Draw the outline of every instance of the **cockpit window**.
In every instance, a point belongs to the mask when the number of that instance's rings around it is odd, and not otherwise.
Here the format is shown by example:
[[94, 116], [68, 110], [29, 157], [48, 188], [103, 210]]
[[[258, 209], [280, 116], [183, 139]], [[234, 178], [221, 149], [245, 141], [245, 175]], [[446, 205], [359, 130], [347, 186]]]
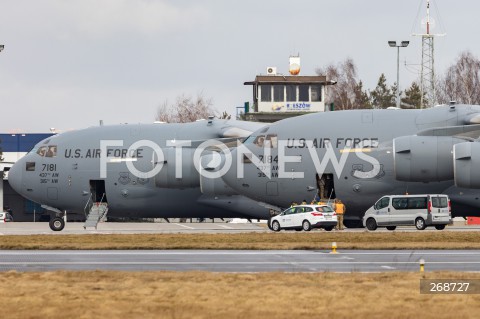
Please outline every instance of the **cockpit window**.
[[270, 134], [266, 136], [265, 145], [265, 147], [274, 148], [278, 148], [278, 139], [276, 134]]
[[50, 145], [52, 146], [48, 146], [48, 150], [46, 154], [46, 157], [56, 157], [57, 155], [57, 146], [55, 145]]
[[43, 157], [45, 156], [48, 149], [48, 147], [47, 146], [43, 146], [41, 147], [37, 150], [37, 154]]
[[257, 137], [254, 141], [254, 143], [255, 145], [260, 147], [264, 147], [265, 137], [264, 135], [259, 135], [261, 136], [257, 136]]
[[276, 134], [267, 134], [269, 135], [264, 135], [254, 136], [252, 135], [247, 138], [244, 142], [244, 144], [254, 144], [259, 147], [276, 148], [278, 148], [278, 139]]
[[51, 145], [49, 146], [42, 146], [39, 148], [38, 149], [36, 153], [41, 156], [44, 157], [56, 157], [57, 155], [57, 146], [55, 145]]

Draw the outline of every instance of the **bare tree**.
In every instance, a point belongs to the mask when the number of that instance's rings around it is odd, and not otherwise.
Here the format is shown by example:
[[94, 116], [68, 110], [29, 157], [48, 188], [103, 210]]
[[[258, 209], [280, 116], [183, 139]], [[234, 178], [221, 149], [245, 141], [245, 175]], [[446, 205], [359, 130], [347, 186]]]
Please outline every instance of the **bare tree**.
[[323, 68], [317, 68], [316, 73], [320, 75], [325, 75], [327, 79], [336, 81], [337, 85], [329, 86], [326, 92], [326, 103], [335, 103], [335, 109], [340, 110], [370, 108], [370, 105], [367, 92], [363, 90], [363, 83], [357, 79], [357, 72], [355, 64], [351, 58], [344, 59], [346, 60], [335, 65], [336, 64], [331, 64]]
[[205, 98], [201, 92], [194, 99], [194, 97], [183, 94], [177, 97], [175, 103], [171, 104], [166, 100], [159, 106], [155, 120], [170, 123], [183, 123], [192, 122], [201, 119], [206, 119], [210, 116], [215, 115], [216, 112], [213, 107], [213, 103], [211, 98]]
[[468, 51], [464, 51], [459, 56], [456, 63], [450, 66], [443, 77], [439, 79], [437, 87], [437, 98], [440, 103], [447, 103], [451, 101], [457, 101], [458, 103], [473, 104], [480, 104], [480, 60]]

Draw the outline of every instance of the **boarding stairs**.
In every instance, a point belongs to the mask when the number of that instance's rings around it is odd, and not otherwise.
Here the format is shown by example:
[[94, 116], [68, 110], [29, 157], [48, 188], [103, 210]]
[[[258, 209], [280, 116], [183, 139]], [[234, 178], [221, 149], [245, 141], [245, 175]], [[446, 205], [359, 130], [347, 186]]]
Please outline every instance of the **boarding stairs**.
[[[108, 203], [100, 201], [101, 202], [94, 202], [90, 200], [89, 201], [86, 207], [86, 211], [88, 210], [88, 214], [86, 213], [86, 220], [84, 225], [84, 229], [87, 229], [89, 227], [93, 227], [96, 229], [99, 222], [105, 219], [108, 212]], [[102, 199], [103, 201], [103, 196]]]

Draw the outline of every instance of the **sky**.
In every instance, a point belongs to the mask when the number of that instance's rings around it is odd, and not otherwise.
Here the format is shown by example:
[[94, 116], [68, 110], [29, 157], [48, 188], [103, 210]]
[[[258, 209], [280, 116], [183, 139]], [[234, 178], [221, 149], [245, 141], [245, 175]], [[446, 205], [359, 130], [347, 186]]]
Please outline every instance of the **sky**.
[[[97, 125], [101, 119], [105, 124], [153, 123], [158, 107], [166, 101], [172, 104], [181, 93], [191, 96], [199, 94], [212, 99], [216, 111], [233, 114], [246, 101], [252, 101], [252, 88], [242, 84], [265, 72], [267, 67], [276, 66], [278, 72], [288, 74], [288, 56], [301, 54], [301, 75], [314, 75], [316, 69], [351, 58], [355, 63], [365, 88], [373, 90], [381, 73], [385, 74], [390, 85], [396, 81], [396, 49], [388, 47], [387, 40], [410, 40], [410, 46], [400, 49], [400, 85], [402, 90], [419, 78], [421, 55], [421, 38], [410, 35], [422, 32], [421, 20], [425, 15], [426, 0], [364, 0], [304, 0], [294, 1], [272, 0], [207, 0], [203, 1], [183, 0], [171, 1], [151, 0], [0, 0], [0, 43], [6, 46], [0, 54], [0, 133], [49, 132], [50, 127], [62, 132]], [[435, 21], [434, 33], [447, 33], [435, 39], [435, 70], [441, 75], [457, 58], [462, 51], [468, 50], [480, 57], [480, 43], [475, 36], [480, 27], [480, 2], [471, 0], [432, 0], [431, 13]]]

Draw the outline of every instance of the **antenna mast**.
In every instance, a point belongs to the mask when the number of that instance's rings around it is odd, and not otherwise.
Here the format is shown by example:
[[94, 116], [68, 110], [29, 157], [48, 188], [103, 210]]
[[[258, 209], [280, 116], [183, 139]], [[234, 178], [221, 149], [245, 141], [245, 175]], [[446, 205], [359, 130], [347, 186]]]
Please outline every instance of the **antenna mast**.
[[446, 34], [431, 34], [430, 30], [434, 22], [430, 15], [430, 0], [427, 0], [427, 10], [426, 8], [427, 15], [425, 19], [426, 29], [426, 33], [422, 34], [412, 34], [415, 36], [422, 36], [422, 50], [421, 73], [420, 85], [421, 95], [421, 108], [425, 108], [427, 104], [433, 106], [437, 103], [436, 99], [435, 88], [434, 54], [434, 36], [443, 36]]

